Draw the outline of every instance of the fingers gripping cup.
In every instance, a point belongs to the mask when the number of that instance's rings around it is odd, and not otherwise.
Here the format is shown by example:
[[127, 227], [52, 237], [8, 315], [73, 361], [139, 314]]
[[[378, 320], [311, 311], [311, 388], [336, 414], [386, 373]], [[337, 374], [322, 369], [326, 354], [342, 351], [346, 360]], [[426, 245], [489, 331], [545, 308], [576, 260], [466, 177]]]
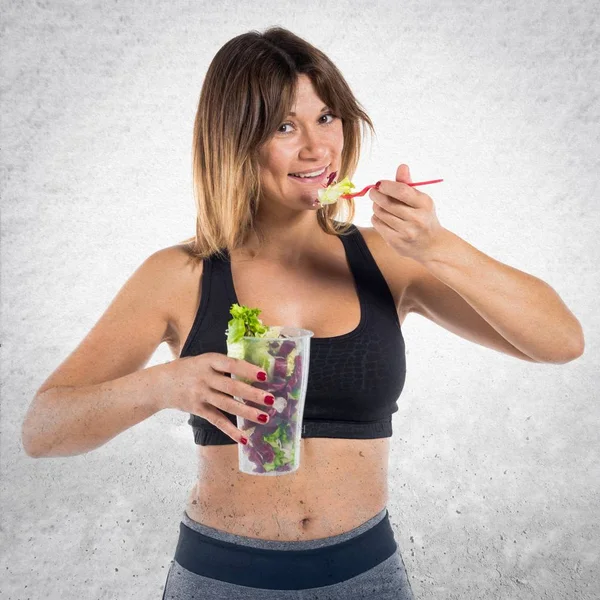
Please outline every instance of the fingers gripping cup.
[[[228, 355], [254, 364], [267, 372], [267, 380], [263, 382], [249, 381], [232, 373], [231, 377], [270, 393], [276, 398], [273, 406], [265, 406], [234, 396], [235, 399], [269, 414], [269, 420], [265, 425], [237, 416], [237, 425], [248, 440], [248, 445], [238, 444], [239, 468], [241, 472], [253, 475], [281, 475], [295, 472], [300, 466], [301, 435], [310, 358], [310, 339], [315, 333], [306, 329], [291, 327], [261, 327], [256, 327], [256, 332], [262, 336], [242, 335], [236, 342], [233, 334], [227, 341]], [[258, 309], [246, 309], [240, 306], [240, 310], [257, 311], [254, 316], [257, 321]], [[228, 333], [232, 332], [232, 321]]]

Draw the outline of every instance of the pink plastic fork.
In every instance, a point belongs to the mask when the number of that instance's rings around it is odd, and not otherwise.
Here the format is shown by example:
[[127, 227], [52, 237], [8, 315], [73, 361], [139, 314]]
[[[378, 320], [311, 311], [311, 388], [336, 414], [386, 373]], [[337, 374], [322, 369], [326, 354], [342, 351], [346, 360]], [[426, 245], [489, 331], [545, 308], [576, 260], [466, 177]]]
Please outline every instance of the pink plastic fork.
[[[366, 186], [364, 189], [359, 192], [354, 193], [350, 194], [342, 194], [341, 197], [346, 198], [353, 198], [363, 196], [372, 188], [379, 189], [380, 181], [375, 184]], [[426, 185], [441, 182], [444, 180], [442, 179], [437, 179], [433, 180], [419, 182], [408, 183], [406, 184], [412, 187], [422, 185]]]

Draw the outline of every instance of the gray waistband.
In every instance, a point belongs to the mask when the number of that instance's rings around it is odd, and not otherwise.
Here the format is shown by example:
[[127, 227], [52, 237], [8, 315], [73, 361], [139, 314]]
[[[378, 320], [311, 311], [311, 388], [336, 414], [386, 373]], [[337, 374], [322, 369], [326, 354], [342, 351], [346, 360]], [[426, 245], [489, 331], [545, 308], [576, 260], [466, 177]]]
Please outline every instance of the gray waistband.
[[207, 536], [220, 540], [240, 545], [248, 546], [257, 548], [279, 550], [301, 550], [318, 548], [343, 542], [357, 536], [378, 524], [382, 520], [386, 517], [387, 511], [387, 506], [369, 520], [349, 531], [338, 535], [312, 540], [291, 541], [271, 540], [267, 540], [237, 535], [207, 526], [191, 519], [184, 509], [181, 521], [188, 527]]

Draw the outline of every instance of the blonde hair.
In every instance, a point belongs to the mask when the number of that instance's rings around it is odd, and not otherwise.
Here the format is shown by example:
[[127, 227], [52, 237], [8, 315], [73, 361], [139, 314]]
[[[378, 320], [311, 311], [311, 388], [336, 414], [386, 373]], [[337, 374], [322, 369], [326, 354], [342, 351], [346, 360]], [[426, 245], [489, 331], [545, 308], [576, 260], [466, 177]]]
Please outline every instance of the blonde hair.
[[[197, 212], [195, 236], [182, 241], [189, 246], [189, 254], [198, 260], [243, 246], [253, 228], [260, 195], [260, 183], [257, 159], [258, 149], [271, 138], [292, 108], [299, 74], [307, 74], [318, 95], [342, 121], [344, 141], [340, 168], [335, 179], [352, 178], [357, 167], [361, 148], [361, 123], [375, 133], [371, 120], [356, 99], [340, 71], [323, 52], [285, 28], [273, 27], [261, 33], [254, 30], [234, 37], [217, 52], [207, 71], [200, 95], [193, 131], [193, 188]], [[354, 199], [340, 199], [336, 203], [318, 208], [317, 219], [322, 231], [332, 235], [348, 234], [355, 212]], [[346, 209], [349, 217], [342, 221], [335, 220]]]

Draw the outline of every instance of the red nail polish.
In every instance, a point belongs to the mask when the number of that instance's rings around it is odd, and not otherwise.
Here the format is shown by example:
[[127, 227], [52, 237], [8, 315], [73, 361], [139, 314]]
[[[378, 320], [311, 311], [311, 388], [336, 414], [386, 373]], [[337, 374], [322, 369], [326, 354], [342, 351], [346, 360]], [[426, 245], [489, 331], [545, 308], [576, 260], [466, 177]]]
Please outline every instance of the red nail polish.
[[377, 181], [375, 185], [375, 187], [379, 188], [379, 187], [381, 183], [381, 181]]
[[270, 395], [266, 395], [264, 400], [266, 404], [272, 406], [274, 403], [274, 396]]
[[267, 415], [262, 414], [258, 416], [258, 420], [263, 423], [266, 423], [268, 419]]
[[243, 437], [241, 437], [241, 443], [245, 445], [247, 445], [248, 441], [247, 438]]
[[267, 375], [266, 373], [261, 371], [257, 375], [258, 380], [263, 381], [263, 382], [266, 381]]

